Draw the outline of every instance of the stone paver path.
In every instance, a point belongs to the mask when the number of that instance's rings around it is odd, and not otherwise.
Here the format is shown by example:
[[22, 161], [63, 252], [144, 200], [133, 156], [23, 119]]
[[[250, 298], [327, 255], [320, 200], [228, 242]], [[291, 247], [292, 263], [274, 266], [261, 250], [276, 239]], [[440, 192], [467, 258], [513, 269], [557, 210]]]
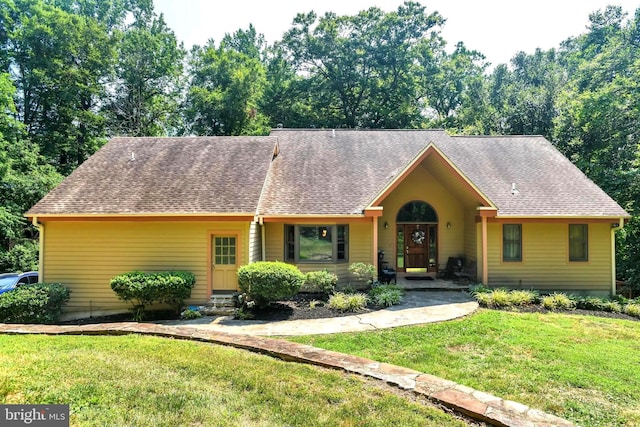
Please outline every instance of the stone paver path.
[[239, 334], [266, 336], [288, 336], [350, 332], [358, 332], [395, 327], [429, 323], [450, 320], [471, 314], [478, 309], [478, 305], [467, 293], [447, 291], [410, 291], [404, 295], [402, 304], [385, 309], [362, 314], [356, 314], [351, 316], [320, 319], [297, 320], [272, 322], [268, 321], [235, 320], [231, 317], [204, 317], [190, 321], [164, 321], [159, 323], [167, 325], [187, 325], [204, 329]]
[[138, 334], [177, 338], [220, 344], [267, 354], [288, 361], [311, 364], [323, 367], [342, 370], [378, 379], [403, 389], [409, 390], [482, 421], [498, 426], [572, 426], [568, 421], [515, 402], [502, 399], [444, 379], [405, 368], [378, 362], [368, 359], [321, 349], [309, 346], [276, 339], [242, 334], [231, 334], [219, 331], [188, 326], [166, 325], [147, 323], [124, 322], [83, 325], [20, 325], [0, 324], [0, 333], [13, 334], [88, 335], [107, 335]]

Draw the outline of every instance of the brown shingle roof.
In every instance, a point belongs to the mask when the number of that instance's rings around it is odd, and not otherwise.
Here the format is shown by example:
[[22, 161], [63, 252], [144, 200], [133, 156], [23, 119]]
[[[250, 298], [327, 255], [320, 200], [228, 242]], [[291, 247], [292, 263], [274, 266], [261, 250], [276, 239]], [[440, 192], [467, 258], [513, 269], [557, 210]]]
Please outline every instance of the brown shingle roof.
[[[451, 137], [441, 130], [309, 130], [277, 129], [270, 134], [277, 137], [282, 152], [273, 162], [258, 212], [265, 215], [327, 214], [360, 214], [386, 186], [393, 182], [402, 171], [429, 143], [433, 143], [458, 169], [469, 180], [497, 207], [499, 216], [603, 216], [612, 217], [629, 216], [623, 209], [541, 136], [490, 137]], [[514, 182], [518, 191], [513, 195], [511, 191]]]
[[275, 144], [275, 137], [213, 137], [157, 138], [114, 138], [78, 168], [58, 186], [27, 212], [27, 215], [46, 214], [171, 214], [255, 213]]
[[[568, 216], [629, 217], [625, 211], [563, 156], [544, 138], [537, 136], [502, 137], [451, 137], [441, 130], [299, 130], [277, 129], [268, 137], [128, 138], [114, 138], [30, 210], [27, 215], [56, 214], [192, 214], [257, 213], [267, 216], [308, 215], [360, 215], [431, 143], [498, 208], [498, 216]], [[271, 161], [276, 140], [280, 150], [279, 155]], [[511, 191], [514, 182], [518, 193]]]
[[266, 215], [300, 215], [304, 214], [339, 215], [361, 214], [388, 182], [392, 181], [430, 142], [449, 138], [443, 130], [310, 130], [276, 129], [270, 134], [277, 137], [281, 153], [273, 162], [261, 201], [258, 213]]
[[[541, 136], [483, 136], [479, 137], [459, 136], [438, 144], [443, 153], [497, 206], [499, 216], [630, 216], [621, 207], [556, 149], [551, 143]], [[513, 183], [517, 191], [512, 195]]]

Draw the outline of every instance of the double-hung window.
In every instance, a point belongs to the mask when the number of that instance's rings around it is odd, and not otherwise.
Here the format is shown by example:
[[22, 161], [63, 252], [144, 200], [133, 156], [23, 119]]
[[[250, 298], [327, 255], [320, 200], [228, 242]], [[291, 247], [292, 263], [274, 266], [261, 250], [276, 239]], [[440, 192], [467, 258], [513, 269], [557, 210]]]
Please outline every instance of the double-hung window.
[[517, 262], [522, 261], [522, 224], [503, 224], [503, 261], [508, 262]]
[[285, 260], [297, 263], [336, 263], [348, 261], [348, 225], [285, 225]]
[[588, 224], [569, 224], [569, 261], [588, 261]]

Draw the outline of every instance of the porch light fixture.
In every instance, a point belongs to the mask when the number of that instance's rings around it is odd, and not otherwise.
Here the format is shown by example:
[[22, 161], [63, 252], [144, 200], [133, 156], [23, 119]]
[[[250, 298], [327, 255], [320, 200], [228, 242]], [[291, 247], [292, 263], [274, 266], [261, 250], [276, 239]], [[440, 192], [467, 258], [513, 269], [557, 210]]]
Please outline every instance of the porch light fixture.
[[384, 228], [387, 229], [389, 228], [389, 225], [387, 221], [385, 221], [384, 224]]
[[451, 229], [452, 227], [452, 226], [451, 222], [447, 222], [446, 225], [447, 229]]

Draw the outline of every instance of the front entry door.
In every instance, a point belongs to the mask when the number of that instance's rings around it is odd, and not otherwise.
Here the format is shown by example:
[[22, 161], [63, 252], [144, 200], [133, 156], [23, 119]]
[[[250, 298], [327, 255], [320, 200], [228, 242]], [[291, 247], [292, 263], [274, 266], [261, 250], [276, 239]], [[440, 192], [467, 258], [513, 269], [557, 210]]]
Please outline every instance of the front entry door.
[[400, 224], [398, 227], [398, 266], [401, 271], [400, 260], [401, 259], [405, 272], [426, 273], [437, 272], [437, 225], [433, 224]]
[[234, 291], [238, 289], [237, 268], [238, 256], [238, 240], [237, 235], [212, 235], [212, 260], [211, 264], [212, 268], [212, 291]]

